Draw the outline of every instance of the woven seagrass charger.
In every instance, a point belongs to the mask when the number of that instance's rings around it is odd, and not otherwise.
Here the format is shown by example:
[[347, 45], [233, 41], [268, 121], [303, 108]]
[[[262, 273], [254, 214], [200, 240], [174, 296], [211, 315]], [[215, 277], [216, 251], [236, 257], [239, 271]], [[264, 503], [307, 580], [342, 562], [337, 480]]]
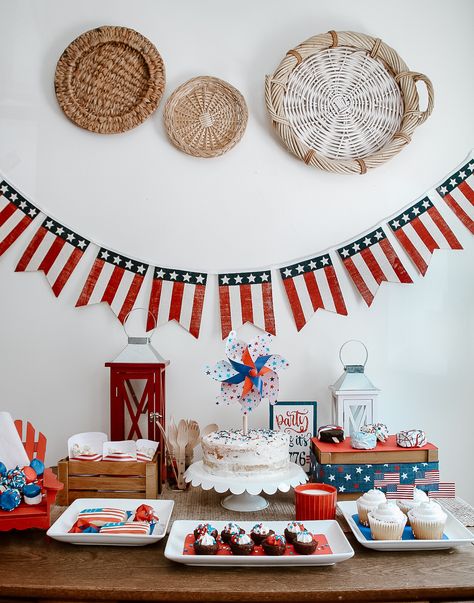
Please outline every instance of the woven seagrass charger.
[[230, 150], [239, 142], [243, 135], [247, 124], [248, 114], [246, 103], [241, 93], [235, 88], [226, 82], [217, 78], [208, 76], [200, 76], [187, 81], [176, 89], [166, 102], [164, 112], [164, 122], [169, 138], [176, 147], [188, 154], [197, 157], [209, 158], [219, 156]]
[[162, 59], [155, 46], [146, 38], [136, 31], [124, 27], [104, 26], [83, 33], [68, 46], [59, 59], [55, 75], [55, 89], [58, 102], [67, 117], [77, 125], [87, 130], [103, 134], [120, 133], [136, 127], [148, 118], [158, 106], [165, 84], [165, 71]]
[[[363, 174], [389, 160], [410, 142], [415, 129], [427, 119], [433, 110], [434, 94], [431, 82], [425, 75], [411, 71], [395, 50], [377, 38], [354, 32], [330, 32], [312, 37], [288, 52], [273, 74], [266, 77], [265, 92], [266, 105], [274, 126], [288, 150], [308, 164], [330, 172], [346, 174]], [[416, 84], [417, 80], [425, 83], [427, 91], [427, 108], [422, 112]]]

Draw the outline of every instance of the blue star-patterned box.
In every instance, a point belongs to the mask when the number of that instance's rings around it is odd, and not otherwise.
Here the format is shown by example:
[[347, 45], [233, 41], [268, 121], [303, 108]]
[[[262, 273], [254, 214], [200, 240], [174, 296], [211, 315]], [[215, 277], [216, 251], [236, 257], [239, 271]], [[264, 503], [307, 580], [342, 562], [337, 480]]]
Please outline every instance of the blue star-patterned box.
[[[336, 487], [339, 493], [362, 493], [374, 488], [374, 480], [382, 480], [385, 474], [400, 473], [400, 484], [415, 484], [415, 480], [424, 479], [427, 471], [439, 471], [439, 462], [405, 463], [388, 463], [366, 464], [362, 463], [348, 464], [322, 464], [317, 461], [315, 455], [311, 452], [311, 467], [310, 478], [315, 482], [328, 484]], [[435, 484], [425, 484], [421, 487], [426, 491], [437, 488]]]
[[[335, 486], [341, 495], [352, 495], [365, 492], [375, 487], [385, 487], [390, 483], [398, 483], [398, 475], [400, 485], [416, 485], [414, 480], [426, 491], [437, 488], [435, 476], [439, 470], [438, 449], [433, 443], [427, 443], [424, 447], [404, 448], [397, 445], [395, 435], [390, 435], [384, 443], [378, 441], [375, 449], [365, 450], [353, 449], [350, 437], [346, 437], [344, 441], [340, 443], [321, 442], [316, 438], [312, 439], [310, 478], [314, 481]], [[396, 482], [391, 481], [396, 478]]]

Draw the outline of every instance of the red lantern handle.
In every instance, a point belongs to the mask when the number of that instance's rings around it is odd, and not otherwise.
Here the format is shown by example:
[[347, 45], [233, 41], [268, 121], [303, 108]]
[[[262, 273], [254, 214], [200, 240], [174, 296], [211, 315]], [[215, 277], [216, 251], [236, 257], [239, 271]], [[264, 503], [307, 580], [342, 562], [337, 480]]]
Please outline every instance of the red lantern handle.
[[131, 313], [138, 310], [142, 310], [152, 317], [154, 323], [154, 327], [150, 335], [146, 336], [150, 339], [151, 339], [157, 327], [157, 324], [155, 316], [146, 308], [142, 307], [136, 307], [129, 311], [126, 315], [123, 322], [123, 327], [124, 331], [127, 336], [128, 339], [130, 336], [126, 329], [126, 323]]

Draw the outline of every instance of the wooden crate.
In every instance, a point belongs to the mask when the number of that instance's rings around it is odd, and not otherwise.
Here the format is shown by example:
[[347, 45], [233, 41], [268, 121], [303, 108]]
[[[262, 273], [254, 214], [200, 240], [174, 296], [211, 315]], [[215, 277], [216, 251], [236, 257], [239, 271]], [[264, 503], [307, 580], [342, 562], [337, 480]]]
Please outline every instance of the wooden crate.
[[158, 450], [151, 462], [142, 462], [128, 461], [120, 462], [98, 461], [94, 462], [63, 459], [58, 462], [58, 478], [64, 484], [64, 488], [57, 497], [57, 505], [66, 506], [78, 498], [120, 498], [143, 499], [155, 499], [161, 491], [161, 454]]
[[390, 435], [386, 443], [378, 442], [376, 448], [372, 450], [358, 450], [351, 447], [350, 438], [346, 438], [344, 442], [337, 444], [321, 442], [316, 438], [312, 439], [313, 448], [317, 461], [321, 464], [353, 464], [362, 463], [366, 464], [403, 463], [409, 463], [438, 462], [438, 451], [437, 447], [430, 443], [420, 448], [404, 448], [396, 445], [396, 435]]

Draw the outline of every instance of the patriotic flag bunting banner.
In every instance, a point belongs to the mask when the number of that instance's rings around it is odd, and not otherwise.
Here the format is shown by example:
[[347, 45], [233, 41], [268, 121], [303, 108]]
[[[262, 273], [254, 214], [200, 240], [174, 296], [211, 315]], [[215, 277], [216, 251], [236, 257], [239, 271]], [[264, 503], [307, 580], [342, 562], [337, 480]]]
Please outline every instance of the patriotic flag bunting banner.
[[133, 307], [148, 268], [148, 264], [139, 262], [101, 247], [79, 298], [75, 307], [107, 302], [122, 324]]
[[207, 274], [165, 268], [154, 267], [153, 279], [149, 303], [149, 311], [152, 315], [148, 317], [147, 330], [153, 329], [155, 325], [161, 325], [170, 321], [175, 320], [195, 337], [199, 337], [204, 299], [207, 280]]
[[28, 271], [43, 271], [55, 295], [58, 296], [82, 257], [90, 242], [47, 216], [36, 232], [22, 256], [15, 270], [19, 272]]
[[367, 305], [370, 306], [380, 285], [384, 281], [407, 283], [412, 283], [412, 279], [407, 272], [401, 260], [395, 251], [382, 228], [378, 228], [338, 249], [339, 255], [353, 281]]
[[455, 482], [443, 482], [436, 485], [436, 489], [431, 490], [427, 493], [429, 498], [455, 498], [456, 494], [455, 493]]
[[412, 484], [388, 484], [386, 487], [386, 499], [414, 499], [414, 490], [415, 486]]
[[298, 332], [302, 329], [315, 312], [320, 308], [347, 316], [347, 311], [333, 264], [330, 255], [327, 253], [280, 269], [280, 272], [296, 325]]
[[226, 338], [231, 331], [247, 322], [251, 323], [269, 333], [276, 334], [273, 304], [271, 276], [271, 270], [263, 271], [218, 274], [221, 326], [222, 339]]
[[436, 189], [439, 194], [450, 208], [464, 225], [474, 234], [474, 159], [472, 153], [469, 161], [458, 170], [453, 173], [439, 186]]
[[461, 245], [444, 219], [428, 197], [424, 197], [423, 199], [407, 209], [388, 223], [394, 234], [421, 274], [425, 275], [430, 260], [434, 250], [443, 248], [462, 249]]
[[0, 180], [0, 256], [14, 243], [40, 212], [36, 207], [20, 194], [10, 185], [4, 180]]

